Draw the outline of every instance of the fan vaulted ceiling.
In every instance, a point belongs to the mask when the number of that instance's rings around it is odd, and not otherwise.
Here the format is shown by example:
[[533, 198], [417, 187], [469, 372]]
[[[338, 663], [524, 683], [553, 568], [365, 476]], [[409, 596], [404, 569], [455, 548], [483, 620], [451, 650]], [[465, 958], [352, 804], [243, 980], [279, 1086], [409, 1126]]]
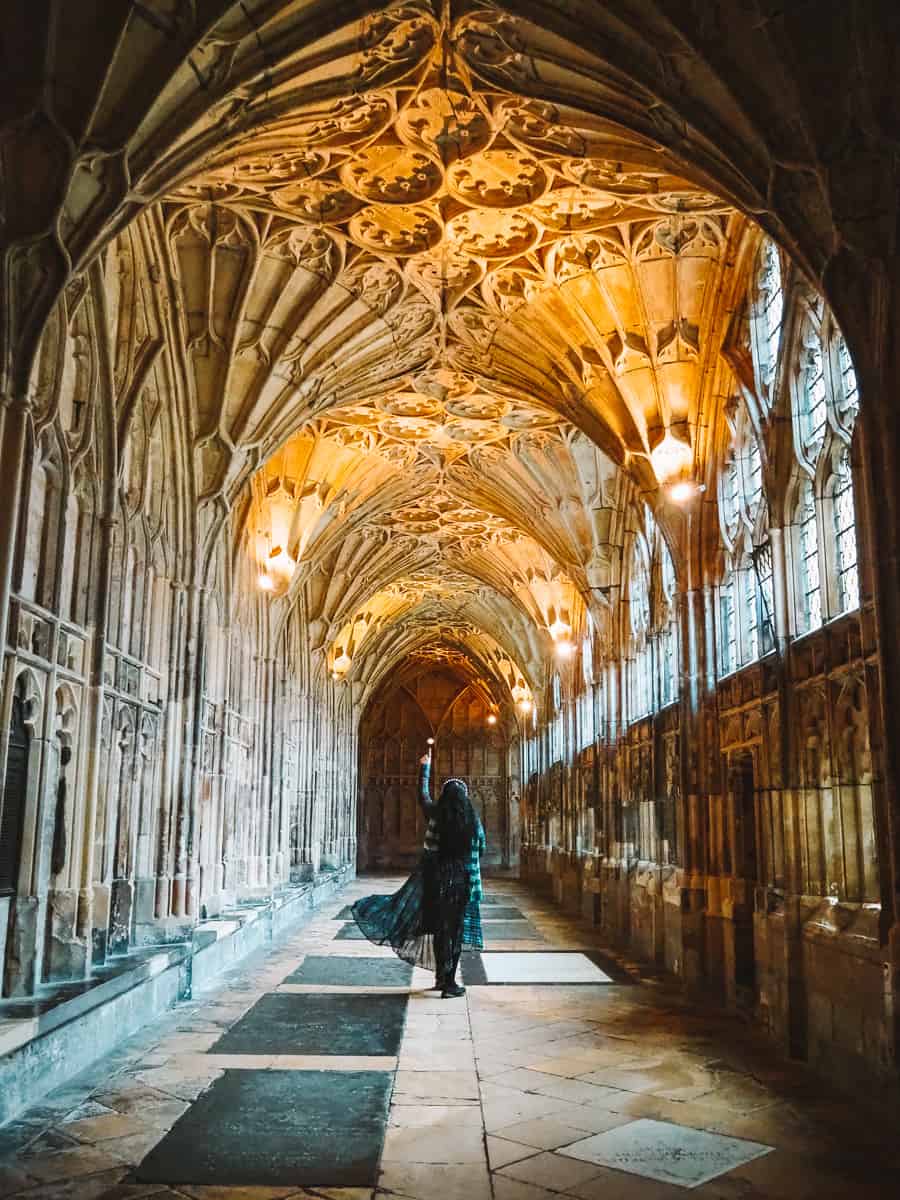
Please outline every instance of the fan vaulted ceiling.
[[443, 6], [424, 2], [397, 5], [302, 49], [273, 18], [255, 66], [242, 29], [224, 30], [196, 69], [213, 81], [224, 71], [243, 81], [185, 135], [155, 173], [166, 182], [158, 211], [185, 335], [185, 358], [195, 406], [197, 465], [202, 495], [239, 513], [238, 554], [252, 555], [273, 603], [289, 606], [301, 588], [320, 587], [312, 634], [332, 670], [373, 683], [398, 660], [435, 654], [475, 664], [478, 672], [527, 693], [537, 685], [554, 626], [579, 634], [589, 617], [600, 623], [618, 579], [617, 552], [628, 505], [641, 492], [652, 498], [667, 463], [701, 461], [702, 414], [721, 343], [723, 278], [740, 217], [724, 203], [681, 176], [670, 154], [620, 125], [536, 97], [553, 92], [557, 62], [551, 37], [491, 7]]

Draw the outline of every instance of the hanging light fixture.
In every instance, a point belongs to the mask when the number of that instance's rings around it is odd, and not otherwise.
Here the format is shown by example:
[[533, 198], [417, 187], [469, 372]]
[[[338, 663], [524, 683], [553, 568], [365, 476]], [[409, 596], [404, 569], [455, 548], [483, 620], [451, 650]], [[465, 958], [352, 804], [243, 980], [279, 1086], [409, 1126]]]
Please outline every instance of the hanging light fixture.
[[333, 660], [333, 674], [337, 677], [343, 677], [349, 670], [352, 664], [352, 659], [343, 646], [339, 646], [336, 650], [335, 656]]
[[679, 505], [686, 504], [705, 490], [704, 485], [695, 480], [691, 474], [694, 460], [693, 449], [688, 442], [674, 435], [671, 430], [666, 430], [665, 435], [651, 453], [651, 462], [657, 479], [664, 488], [669, 499]]
[[293, 556], [285, 549], [279, 545], [273, 548], [270, 552], [268, 562], [268, 567], [289, 581], [292, 576], [296, 566], [296, 562]]
[[563, 620], [561, 616], [554, 616], [554, 618], [547, 628], [554, 642], [557, 643], [568, 640], [571, 633], [571, 627], [567, 621]]
[[274, 582], [268, 572], [262, 571], [258, 577], [257, 583], [260, 590], [267, 591], [273, 591], [275, 586]]

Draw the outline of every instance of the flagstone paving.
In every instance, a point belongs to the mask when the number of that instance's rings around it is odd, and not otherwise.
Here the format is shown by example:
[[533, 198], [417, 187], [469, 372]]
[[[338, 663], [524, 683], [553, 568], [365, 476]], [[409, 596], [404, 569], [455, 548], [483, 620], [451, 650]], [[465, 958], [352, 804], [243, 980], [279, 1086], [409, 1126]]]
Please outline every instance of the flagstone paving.
[[529, 948], [513, 921], [501, 920], [486, 955], [467, 958], [465, 998], [442, 1001], [428, 973], [403, 967], [388, 950], [348, 936], [337, 917], [359, 896], [398, 885], [400, 880], [358, 880], [295, 935], [245, 961], [210, 990], [187, 1001], [0, 1132], [0, 1197], [33, 1200], [277, 1200], [364, 1200], [392, 1196], [405, 1200], [671, 1200], [690, 1194], [708, 1200], [876, 1200], [900, 1193], [900, 1149], [892, 1132], [893, 1109], [837, 1093], [800, 1065], [787, 1062], [757, 1033], [733, 1016], [689, 1002], [679, 991], [604, 947], [594, 931], [511, 882], [493, 883], [491, 900], [506, 917], [516, 908], [539, 939]]

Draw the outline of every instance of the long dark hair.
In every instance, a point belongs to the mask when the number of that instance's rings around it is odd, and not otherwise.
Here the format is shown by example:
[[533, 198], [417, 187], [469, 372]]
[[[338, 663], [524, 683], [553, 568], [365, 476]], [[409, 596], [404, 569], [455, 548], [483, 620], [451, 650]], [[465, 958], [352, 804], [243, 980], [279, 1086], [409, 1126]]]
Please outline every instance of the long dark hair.
[[468, 854], [477, 837], [478, 825], [477, 817], [468, 795], [467, 785], [461, 779], [449, 779], [444, 783], [439, 799], [437, 813], [437, 828], [439, 851], [442, 857], [449, 858], [463, 857]]

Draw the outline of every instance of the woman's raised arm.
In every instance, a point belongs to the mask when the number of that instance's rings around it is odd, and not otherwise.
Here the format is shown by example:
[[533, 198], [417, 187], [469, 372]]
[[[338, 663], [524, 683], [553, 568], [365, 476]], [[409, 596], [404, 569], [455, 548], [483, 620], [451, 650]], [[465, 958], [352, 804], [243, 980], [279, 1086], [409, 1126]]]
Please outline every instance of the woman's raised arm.
[[426, 815], [431, 815], [437, 805], [432, 801], [430, 793], [431, 748], [419, 759], [418, 795], [419, 803]]

